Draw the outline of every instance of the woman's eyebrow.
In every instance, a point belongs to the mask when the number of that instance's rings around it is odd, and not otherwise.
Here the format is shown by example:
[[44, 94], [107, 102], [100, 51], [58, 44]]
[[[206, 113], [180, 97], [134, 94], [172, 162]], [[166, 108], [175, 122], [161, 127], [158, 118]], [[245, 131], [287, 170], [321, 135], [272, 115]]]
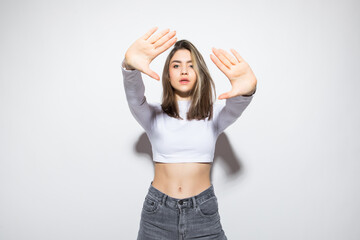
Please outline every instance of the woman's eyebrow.
[[[174, 60], [170, 63], [176, 62], [180, 63], [182, 62], [178, 60]], [[188, 62], [187, 60], [187, 63], [191, 63], [192, 61], [193, 60], [189, 60]]]

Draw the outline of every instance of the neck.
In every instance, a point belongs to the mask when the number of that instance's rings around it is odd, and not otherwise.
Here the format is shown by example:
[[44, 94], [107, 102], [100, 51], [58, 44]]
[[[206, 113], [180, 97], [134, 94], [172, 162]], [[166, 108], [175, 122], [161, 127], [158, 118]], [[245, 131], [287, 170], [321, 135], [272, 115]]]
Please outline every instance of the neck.
[[182, 93], [184, 92], [179, 92], [175, 91], [175, 99], [178, 101], [190, 101], [191, 99], [191, 97], [190, 92]]

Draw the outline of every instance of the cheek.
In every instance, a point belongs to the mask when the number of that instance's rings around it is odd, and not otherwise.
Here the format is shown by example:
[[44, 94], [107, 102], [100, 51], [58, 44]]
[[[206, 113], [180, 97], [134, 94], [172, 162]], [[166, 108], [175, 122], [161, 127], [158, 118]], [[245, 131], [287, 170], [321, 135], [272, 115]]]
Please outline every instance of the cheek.
[[192, 86], [194, 87], [196, 85], [197, 81], [196, 79], [195, 81], [194, 81]]
[[170, 82], [172, 82], [174, 78], [174, 74], [170, 73], [169, 74], [170, 80], [169, 78]]
[[193, 80], [196, 81], [197, 81], [197, 77], [195, 72], [193, 72], [192, 75], [191, 75]]
[[175, 79], [173, 78], [179, 74], [174, 70], [171, 70], [170, 72], [169, 70], [169, 75], [171, 79]]

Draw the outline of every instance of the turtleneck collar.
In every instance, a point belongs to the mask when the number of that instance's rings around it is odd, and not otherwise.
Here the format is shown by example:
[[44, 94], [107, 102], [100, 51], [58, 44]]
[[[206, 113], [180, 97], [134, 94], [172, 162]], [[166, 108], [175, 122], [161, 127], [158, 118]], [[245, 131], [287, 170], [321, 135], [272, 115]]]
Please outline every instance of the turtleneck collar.
[[177, 102], [179, 106], [182, 105], [189, 105], [191, 102], [191, 100], [177, 100]]
[[184, 111], [186, 112], [189, 108], [191, 104], [191, 100], [177, 100], [178, 105], [180, 112], [180, 113]]

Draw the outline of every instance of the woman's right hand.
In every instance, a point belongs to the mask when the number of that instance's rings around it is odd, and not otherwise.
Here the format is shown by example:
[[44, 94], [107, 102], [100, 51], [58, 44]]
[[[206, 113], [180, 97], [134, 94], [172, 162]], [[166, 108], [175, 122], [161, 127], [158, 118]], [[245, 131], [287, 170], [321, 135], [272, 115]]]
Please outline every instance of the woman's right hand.
[[143, 36], [135, 41], [128, 49], [125, 54], [124, 64], [127, 69], [136, 69], [159, 81], [160, 79], [159, 75], [152, 71], [149, 66], [153, 59], [163, 52], [169, 48], [177, 41], [177, 37], [173, 38], [177, 31], [168, 32], [171, 30], [166, 29], [154, 35], [152, 34], [159, 28], [153, 27]]

